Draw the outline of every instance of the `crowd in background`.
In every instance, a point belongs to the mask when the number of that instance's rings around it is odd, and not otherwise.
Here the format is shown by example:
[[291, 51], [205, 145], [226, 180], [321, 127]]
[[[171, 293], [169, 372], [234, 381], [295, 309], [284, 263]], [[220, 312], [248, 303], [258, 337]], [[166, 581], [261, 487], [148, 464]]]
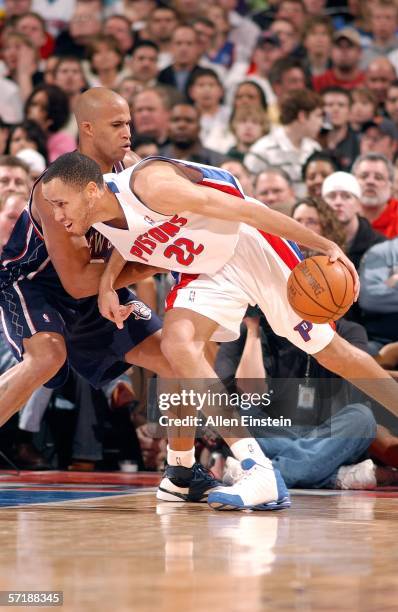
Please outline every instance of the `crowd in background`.
[[[79, 94], [88, 88], [100, 86], [114, 89], [128, 101], [132, 117], [132, 148], [139, 156], [159, 155], [219, 166], [233, 172], [249, 195], [337, 242], [354, 262], [362, 278], [360, 298], [347, 315], [342, 330], [360, 346], [394, 374], [398, 366], [398, 0], [178, 0], [3, 0], [0, 63], [0, 242], [3, 247], [28, 197], [32, 183], [60, 154], [76, 149], [77, 127], [73, 112]], [[52, 437], [70, 427], [69, 445], [58, 435], [58, 465], [82, 470], [102, 466], [105, 432], [118, 449], [119, 465], [136, 458], [139, 467], [161, 468], [166, 444], [151, 437], [144, 416], [146, 374], [137, 369], [132, 378], [117, 381], [101, 395], [73, 383], [73, 391], [52, 394], [41, 388], [31, 399], [14, 428], [8, 426], [7, 435], [14, 461], [28, 469], [44, 469], [55, 465], [36, 448], [45, 449], [48, 433], [43, 432], [44, 415], [49, 403], [63, 423], [52, 429]], [[259, 361], [264, 367], [263, 378], [272, 371], [268, 356], [275, 338], [256, 312], [252, 312], [237, 349], [239, 358], [232, 370], [217, 356], [218, 367], [232, 375], [242, 368], [247, 378], [254, 378]], [[162, 316], [164, 296], [171, 282], [170, 276], [160, 274], [136, 286], [138, 295]], [[381, 442], [373, 448], [376, 460], [398, 467], [398, 457], [382, 457]], [[13, 365], [5, 340], [1, 350], [1, 372]], [[305, 376], [307, 363], [293, 375]], [[209, 351], [215, 360], [217, 347]], [[245, 342], [253, 348], [245, 351]]]

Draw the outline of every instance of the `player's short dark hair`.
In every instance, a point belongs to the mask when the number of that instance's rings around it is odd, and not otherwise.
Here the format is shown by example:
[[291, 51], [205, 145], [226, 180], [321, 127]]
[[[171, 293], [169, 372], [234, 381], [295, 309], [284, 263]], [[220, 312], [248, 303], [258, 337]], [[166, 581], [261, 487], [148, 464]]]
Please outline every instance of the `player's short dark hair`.
[[94, 160], [76, 151], [59, 156], [52, 164], [51, 164], [43, 176], [43, 183], [47, 183], [58, 177], [63, 183], [84, 189], [88, 183], [94, 181], [99, 188], [103, 188], [104, 184], [103, 178], [100, 167]]

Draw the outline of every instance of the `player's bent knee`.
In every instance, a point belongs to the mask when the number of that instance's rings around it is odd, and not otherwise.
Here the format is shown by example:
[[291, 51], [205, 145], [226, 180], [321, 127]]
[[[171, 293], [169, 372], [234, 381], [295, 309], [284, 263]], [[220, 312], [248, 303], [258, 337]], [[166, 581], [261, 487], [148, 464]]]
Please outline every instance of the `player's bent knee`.
[[182, 339], [174, 339], [170, 337], [166, 337], [161, 340], [161, 350], [167, 361], [171, 364], [179, 363], [183, 360], [185, 362], [200, 358], [194, 345]]
[[28, 361], [30, 357], [33, 362], [36, 375], [39, 379], [47, 380], [56, 374], [66, 361], [67, 357], [67, 353], [64, 339], [59, 334], [50, 334], [40, 333], [30, 339], [26, 343], [26, 353], [25, 360]]

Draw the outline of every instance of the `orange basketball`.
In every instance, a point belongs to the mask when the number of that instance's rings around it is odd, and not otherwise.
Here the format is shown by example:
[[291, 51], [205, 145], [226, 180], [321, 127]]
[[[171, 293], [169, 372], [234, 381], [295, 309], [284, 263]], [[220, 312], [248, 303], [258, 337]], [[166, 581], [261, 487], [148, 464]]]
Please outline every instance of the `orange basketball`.
[[329, 257], [322, 255], [317, 255], [306, 259], [299, 263], [292, 271], [288, 279], [287, 289], [288, 301], [295, 312], [305, 320], [317, 323], [327, 323], [338, 319], [344, 315], [353, 303], [354, 297], [354, 285], [353, 278], [347, 267], [339, 260], [333, 263], [329, 262]]

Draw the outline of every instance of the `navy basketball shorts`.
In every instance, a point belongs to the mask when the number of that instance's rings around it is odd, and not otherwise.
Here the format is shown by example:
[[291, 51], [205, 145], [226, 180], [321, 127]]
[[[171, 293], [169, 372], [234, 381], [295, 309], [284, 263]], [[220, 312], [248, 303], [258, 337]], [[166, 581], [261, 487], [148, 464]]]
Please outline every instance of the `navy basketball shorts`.
[[101, 316], [98, 309], [96, 296], [76, 301], [64, 292], [54, 291], [46, 284], [24, 279], [12, 284], [0, 291], [0, 318], [5, 336], [13, 353], [18, 361], [22, 361], [25, 349], [23, 341], [40, 332], [57, 333], [64, 337], [67, 350], [67, 360], [58, 373], [44, 385], [50, 388], [58, 387], [65, 383], [70, 366], [97, 389], [125, 372], [130, 366], [125, 360], [125, 355], [135, 347], [162, 328], [162, 323], [158, 316], [131, 291], [126, 289], [118, 290], [121, 304], [133, 303], [134, 311], [125, 322], [122, 330], [118, 329], [115, 324]]

